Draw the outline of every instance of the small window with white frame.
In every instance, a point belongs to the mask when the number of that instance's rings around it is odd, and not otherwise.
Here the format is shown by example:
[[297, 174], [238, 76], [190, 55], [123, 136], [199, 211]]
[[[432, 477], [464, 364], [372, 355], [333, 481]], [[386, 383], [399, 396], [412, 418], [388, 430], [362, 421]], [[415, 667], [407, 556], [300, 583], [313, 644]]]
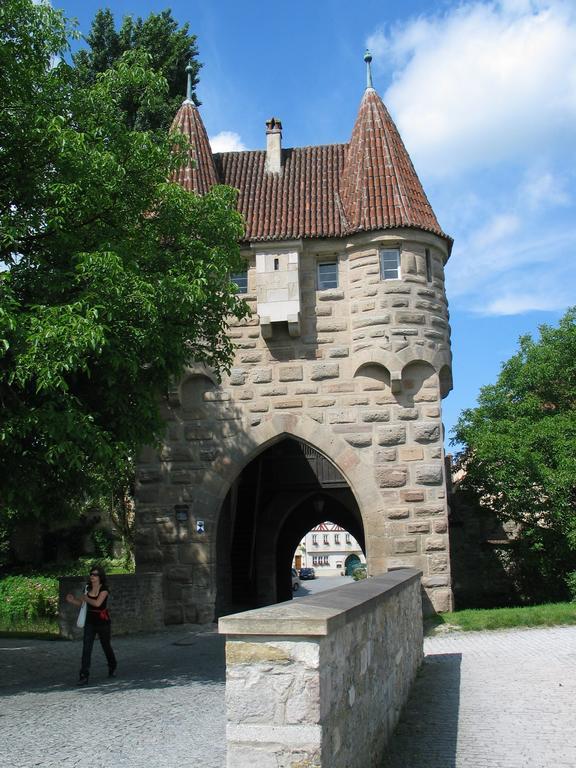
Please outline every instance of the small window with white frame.
[[338, 263], [335, 261], [319, 262], [317, 266], [317, 290], [324, 290], [338, 288]]
[[400, 249], [380, 249], [380, 276], [382, 280], [396, 280], [401, 278], [400, 263]]
[[239, 294], [246, 294], [248, 291], [248, 274], [247, 269], [239, 272], [233, 273], [230, 275], [230, 279], [237, 287]]

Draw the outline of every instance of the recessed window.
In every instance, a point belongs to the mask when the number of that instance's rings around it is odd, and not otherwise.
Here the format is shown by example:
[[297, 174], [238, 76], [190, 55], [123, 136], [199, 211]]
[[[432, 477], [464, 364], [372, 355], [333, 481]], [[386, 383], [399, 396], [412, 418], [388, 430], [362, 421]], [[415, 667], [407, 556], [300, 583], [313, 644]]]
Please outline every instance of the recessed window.
[[338, 267], [337, 262], [318, 262], [317, 277], [317, 282], [318, 290], [324, 290], [338, 287]]
[[328, 534], [324, 534], [323, 539], [323, 541], [324, 545], [328, 546], [329, 544], [329, 539]]
[[380, 275], [382, 280], [393, 280], [400, 279], [400, 250], [396, 249], [384, 249], [380, 251]]
[[427, 282], [432, 282], [432, 264], [430, 250], [425, 248], [426, 275]]
[[279, 258], [274, 258], [274, 271], [278, 271], [280, 266], [279, 262]]
[[230, 275], [231, 282], [232, 282], [236, 285], [238, 289], [238, 293], [242, 294], [246, 294], [248, 290], [248, 274], [246, 270], [240, 272], [234, 273]]
[[334, 537], [334, 541], [335, 545], [339, 545], [340, 543], [340, 538], [339, 534], [335, 534]]
[[315, 534], [313, 534], [312, 537], [312, 541], [313, 545], [318, 545], [318, 536]]

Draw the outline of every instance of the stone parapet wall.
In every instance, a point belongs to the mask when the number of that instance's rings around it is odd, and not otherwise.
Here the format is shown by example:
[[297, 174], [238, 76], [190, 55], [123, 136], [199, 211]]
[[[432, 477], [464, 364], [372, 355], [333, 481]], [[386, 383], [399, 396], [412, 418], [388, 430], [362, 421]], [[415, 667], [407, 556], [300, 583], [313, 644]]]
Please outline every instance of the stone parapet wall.
[[[110, 595], [108, 603], [114, 635], [156, 631], [164, 626], [163, 612], [162, 573], [139, 573], [108, 576]], [[70, 592], [76, 595], [82, 594], [87, 578], [77, 577], [60, 577], [59, 582], [59, 623], [61, 636], [70, 639], [81, 638], [83, 630], [76, 628], [76, 622], [79, 609], [67, 603], [64, 597]]]
[[270, 768], [304, 766], [308, 768], [367, 768], [380, 765], [389, 739], [398, 720], [423, 657], [423, 643], [420, 574], [412, 569], [400, 569], [384, 575], [305, 598], [219, 619], [219, 631], [227, 635], [226, 652], [226, 680], [228, 768]]

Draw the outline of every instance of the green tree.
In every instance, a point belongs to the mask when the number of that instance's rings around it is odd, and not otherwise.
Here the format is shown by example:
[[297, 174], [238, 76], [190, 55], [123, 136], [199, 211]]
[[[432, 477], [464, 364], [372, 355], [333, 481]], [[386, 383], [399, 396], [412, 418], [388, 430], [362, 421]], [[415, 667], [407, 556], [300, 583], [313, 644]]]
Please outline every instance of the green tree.
[[195, 92], [201, 65], [197, 60], [198, 53], [195, 35], [190, 34], [187, 22], [181, 28], [172, 17], [170, 9], [157, 14], [151, 13], [146, 20], [125, 15], [119, 30], [116, 29], [114, 17], [109, 9], [97, 11], [89, 34], [84, 38], [89, 47], [74, 54], [72, 58], [81, 83], [91, 85], [96, 81], [97, 75], [111, 68], [127, 51], [141, 51], [148, 54], [151, 68], [166, 79], [169, 87], [161, 102], [153, 104], [144, 103], [135, 92], [126, 91], [122, 105], [129, 126], [141, 129], [157, 129], [167, 131], [186, 91], [186, 79], [185, 68], [189, 62], [192, 67], [192, 99], [199, 105]]
[[61, 12], [29, 0], [5, 0], [0, 6], [0, 241], [0, 461], [0, 513], [5, 517], [33, 513], [54, 515], [117, 484], [132, 456], [144, 445], [152, 443], [164, 429], [160, 410], [161, 398], [188, 363], [199, 360], [218, 371], [227, 368], [233, 355], [225, 318], [244, 316], [245, 309], [228, 277], [239, 265], [238, 241], [244, 232], [233, 189], [218, 187], [202, 198], [166, 181], [187, 152], [183, 138], [129, 129], [120, 108], [127, 93], [138, 93], [141, 105], [153, 105], [166, 99], [166, 80], [149, 68], [149, 58], [140, 51], [127, 52], [89, 87], [78, 88], [75, 72], [64, 60], [72, 30]]
[[477, 407], [463, 412], [455, 428], [453, 441], [465, 446], [457, 459], [465, 473], [463, 488], [474, 492], [482, 504], [494, 511], [502, 522], [510, 522], [516, 525], [515, 562], [523, 591], [528, 598], [539, 599], [562, 595], [569, 573], [576, 568], [576, 309], [570, 309], [556, 327], [541, 325], [538, 341], [526, 335], [520, 339], [519, 351], [504, 364], [496, 384], [482, 387]]

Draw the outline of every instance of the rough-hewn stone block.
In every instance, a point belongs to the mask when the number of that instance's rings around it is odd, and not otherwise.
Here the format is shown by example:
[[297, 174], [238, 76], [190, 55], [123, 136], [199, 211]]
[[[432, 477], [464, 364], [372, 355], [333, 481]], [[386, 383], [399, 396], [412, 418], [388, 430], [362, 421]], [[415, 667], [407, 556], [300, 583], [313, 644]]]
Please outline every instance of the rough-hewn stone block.
[[425, 551], [440, 551], [446, 549], [446, 542], [445, 537], [441, 536], [431, 536], [425, 540]]
[[339, 424], [356, 423], [357, 417], [355, 411], [351, 410], [341, 410], [337, 411], [331, 412], [328, 415], [328, 422], [332, 424]]
[[397, 311], [395, 318], [395, 322], [398, 324], [408, 323], [417, 324], [421, 325], [425, 323], [425, 315], [421, 313], [402, 311]]
[[396, 461], [397, 457], [397, 448], [376, 448], [374, 452], [374, 462], [376, 465], [381, 464], [387, 462]]
[[430, 523], [422, 521], [422, 522], [407, 523], [406, 529], [407, 533], [418, 534], [425, 534], [430, 533]]
[[380, 422], [389, 422], [390, 418], [390, 414], [389, 409], [379, 409], [377, 410], [366, 410], [361, 412], [360, 416], [362, 421], [367, 423]]
[[339, 376], [339, 363], [321, 363], [319, 364], [313, 365], [311, 375], [311, 380], [321, 380], [335, 378]]
[[426, 443], [435, 442], [439, 440], [440, 436], [440, 426], [438, 423], [430, 422], [421, 422], [423, 423], [414, 424], [412, 431], [415, 442]]
[[406, 502], [421, 502], [425, 500], [425, 495], [423, 491], [415, 490], [407, 490], [401, 492], [401, 499]]
[[274, 401], [273, 406], [276, 409], [298, 409], [302, 407], [303, 403], [301, 399], [294, 398], [290, 398], [290, 399]]
[[251, 373], [252, 382], [256, 384], [261, 384], [270, 383], [272, 380], [272, 368], [262, 368], [260, 369], [254, 369]]
[[303, 379], [303, 369], [301, 365], [293, 365], [289, 366], [279, 366], [279, 381], [283, 382], [294, 381], [299, 381]]
[[406, 428], [402, 425], [389, 425], [391, 426], [378, 428], [376, 431], [376, 437], [379, 445], [398, 445], [406, 442]]
[[442, 483], [443, 476], [442, 469], [442, 464], [438, 462], [434, 464], [425, 464], [415, 467], [415, 476], [416, 482], [426, 485], [437, 485]]
[[376, 479], [380, 487], [403, 487], [406, 483], [407, 477], [407, 473], [406, 469], [398, 468], [392, 468], [376, 467], [375, 471]]
[[444, 507], [441, 505], [423, 505], [415, 508], [415, 515], [419, 517], [430, 517], [434, 516], [443, 515], [445, 511]]
[[330, 358], [344, 358], [349, 356], [349, 347], [345, 346], [341, 346], [339, 347], [335, 347], [327, 351], [327, 356]]
[[388, 325], [390, 322], [390, 315], [386, 314], [385, 315], [381, 315], [366, 317], [361, 317], [353, 319], [352, 325], [354, 329], [367, 328], [365, 327], [380, 325]]
[[394, 507], [386, 510], [386, 514], [387, 518], [392, 520], [408, 518], [410, 511], [409, 507]]

